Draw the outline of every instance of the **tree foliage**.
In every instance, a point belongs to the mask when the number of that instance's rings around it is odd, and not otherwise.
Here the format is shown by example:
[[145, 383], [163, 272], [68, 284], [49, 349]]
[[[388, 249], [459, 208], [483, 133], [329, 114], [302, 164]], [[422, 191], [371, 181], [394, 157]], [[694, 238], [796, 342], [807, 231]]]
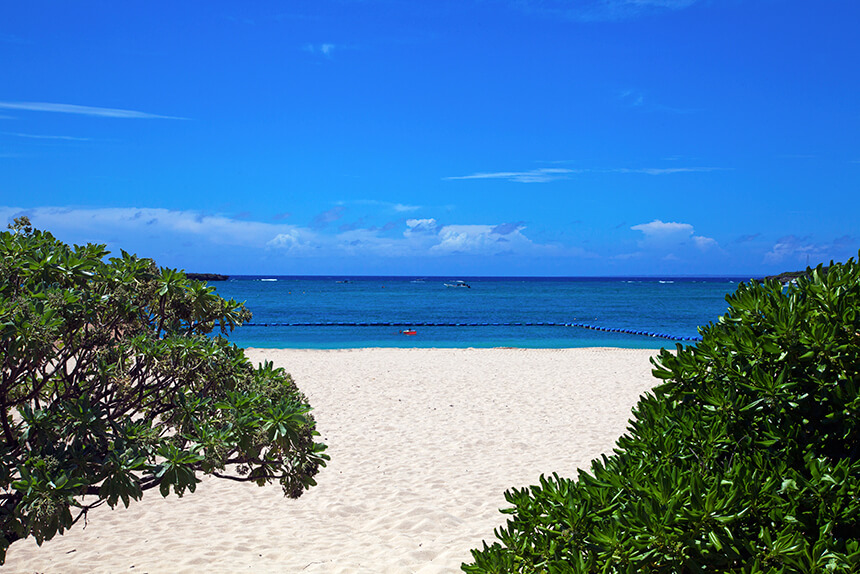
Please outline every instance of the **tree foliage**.
[[297, 497], [315, 483], [314, 477], [328, 458], [318, 437], [307, 400], [284, 371], [269, 363], [253, 368], [241, 349], [210, 333], [217, 327], [222, 335], [251, 317], [244, 305], [217, 296], [205, 283], [188, 280], [183, 272], [156, 267], [152, 261], [127, 254], [104, 261], [108, 253], [103, 245], [69, 246], [32, 227], [24, 217], [0, 235], [0, 521], [0, 564], [11, 542], [33, 535], [39, 544], [68, 529], [94, 507], [107, 503], [110, 507], [140, 499], [145, 491], [157, 487], [161, 494], [194, 492], [200, 473], [238, 481], [279, 482], [286, 496]]
[[590, 472], [580, 471], [577, 480], [542, 476], [539, 485], [507, 492], [507, 525], [495, 531], [499, 541], [472, 552], [473, 562], [462, 567], [465, 572], [723, 573], [860, 572], [860, 266], [852, 259], [843, 265], [831, 265], [826, 276], [820, 266], [786, 288], [776, 281], [742, 284], [727, 300], [731, 306], [722, 318], [700, 330], [703, 340], [697, 345], [659, 353], [653, 374], [663, 382], [639, 401], [629, 426], [612, 455], [593, 462]]

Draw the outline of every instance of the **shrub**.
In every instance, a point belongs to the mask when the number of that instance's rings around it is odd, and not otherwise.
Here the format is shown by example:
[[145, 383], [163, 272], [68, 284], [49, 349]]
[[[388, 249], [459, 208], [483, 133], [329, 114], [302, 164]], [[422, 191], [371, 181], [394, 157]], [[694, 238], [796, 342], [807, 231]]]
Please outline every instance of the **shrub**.
[[262, 485], [278, 480], [286, 496], [297, 497], [315, 482], [313, 477], [328, 458], [319, 442], [308, 402], [287, 374], [268, 363], [254, 369], [240, 349], [218, 336], [207, 336], [218, 326], [222, 335], [251, 316], [242, 304], [220, 298], [202, 282], [188, 280], [183, 272], [156, 267], [152, 261], [124, 253], [105, 262], [105, 245], [67, 246], [46, 232], [34, 231], [23, 218], [8, 232], [0, 233], [0, 508], [0, 565], [11, 542], [33, 535], [39, 544], [68, 529], [96, 506], [140, 499], [144, 491], [157, 487], [163, 496], [195, 491], [199, 473]]
[[860, 266], [852, 259], [843, 265], [831, 265], [826, 277], [820, 266], [786, 288], [776, 281], [742, 284], [727, 300], [731, 307], [717, 322], [701, 329], [702, 341], [672, 353], [663, 349], [654, 362], [653, 374], [664, 382], [640, 399], [629, 426], [612, 455], [593, 462], [589, 472], [580, 470], [578, 480], [541, 476], [539, 485], [506, 492], [508, 521], [496, 534], [499, 541], [472, 552], [473, 562], [462, 566], [464, 572], [627, 572], [680, 573], [711, 572], [860, 572], [860, 285]]

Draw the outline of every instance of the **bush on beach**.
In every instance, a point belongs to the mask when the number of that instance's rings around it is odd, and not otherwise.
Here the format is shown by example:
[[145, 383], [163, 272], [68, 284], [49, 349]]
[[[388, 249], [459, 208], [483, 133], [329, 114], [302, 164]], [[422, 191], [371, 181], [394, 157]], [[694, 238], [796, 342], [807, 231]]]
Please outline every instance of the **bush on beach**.
[[775, 280], [743, 284], [728, 298], [729, 312], [701, 330], [702, 342], [671, 352], [663, 349], [654, 362], [653, 374], [664, 382], [640, 399], [626, 434], [619, 439], [613, 455], [593, 461], [590, 472], [580, 470], [578, 480], [541, 476], [539, 485], [507, 492], [507, 525], [496, 530], [499, 541], [472, 552], [473, 562], [461, 566], [466, 573], [537, 572], [769, 573], [860, 572], [860, 280], [860, 265], [851, 258], [847, 263], [811, 270], [787, 288]]
[[157, 487], [163, 496], [195, 491], [199, 473], [262, 485], [278, 481], [286, 496], [297, 497], [315, 483], [314, 477], [328, 458], [318, 437], [308, 403], [287, 373], [269, 363], [253, 368], [242, 350], [219, 336], [209, 336], [217, 326], [222, 335], [251, 317], [243, 304], [220, 298], [205, 283], [188, 280], [183, 272], [156, 267], [152, 261], [124, 253], [105, 262], [108, 253], [103, 245], [67, 246], [46, 232], [34, 231], [24, 217], [0, 235], [0, 474], [0, 565], [11, 542], [31, 536], [39, 543], [65, 531], [95, 507], [106, 503], [112, 507], [140, 499], [145, 491]]

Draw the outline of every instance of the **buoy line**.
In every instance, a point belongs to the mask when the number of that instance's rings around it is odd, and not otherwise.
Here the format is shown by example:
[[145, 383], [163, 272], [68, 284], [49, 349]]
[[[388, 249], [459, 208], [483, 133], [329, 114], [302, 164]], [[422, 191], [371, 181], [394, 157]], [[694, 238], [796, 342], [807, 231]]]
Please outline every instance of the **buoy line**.
[[391, 327], [486, 327], [490, 326], [497, 327], [572, 327], [581, 328], [604, 332], [612, 332], [678, 341], [701, 341], [701, 337], [685, 337], [662, 333], [657, 333], [648, 331], [605, 327], [581, 323], [537, 322], [389, 322], [288, 322], [286, 323], [246, 323], [242, 326], [257, 327]]

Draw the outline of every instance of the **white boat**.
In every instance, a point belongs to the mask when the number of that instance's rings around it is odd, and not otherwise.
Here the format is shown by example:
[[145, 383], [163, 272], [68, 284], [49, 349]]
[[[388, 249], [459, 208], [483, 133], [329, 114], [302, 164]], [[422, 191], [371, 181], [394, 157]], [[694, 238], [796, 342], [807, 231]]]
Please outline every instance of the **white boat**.
[[449, 287], [470, 288], [470, 285], [466, 283], [467, 282], [461, 280], [457, 280], [452, 283], [447, 283], [443, 284], [447, 287]]

